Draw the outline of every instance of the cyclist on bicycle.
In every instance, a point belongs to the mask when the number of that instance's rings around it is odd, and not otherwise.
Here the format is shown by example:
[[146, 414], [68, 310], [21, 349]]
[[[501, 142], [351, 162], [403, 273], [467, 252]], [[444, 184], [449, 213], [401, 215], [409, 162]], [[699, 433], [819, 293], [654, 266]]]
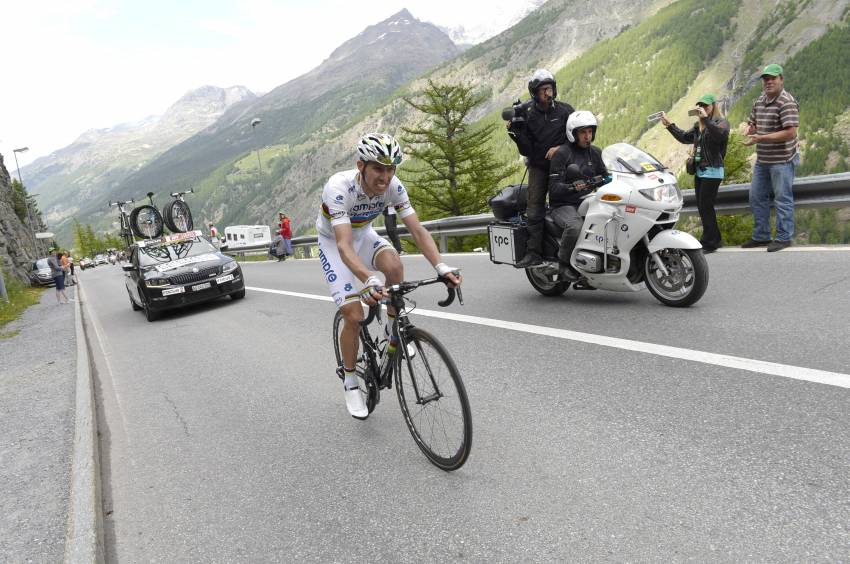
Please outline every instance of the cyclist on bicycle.
[[[372, 306], [386, 296], [384, 285], [373, 271], [383, 272], [387, 286], [402, 282], [404, 275], [401, 259], [390, 243], [378, 235], [371, 226], [372, 221], [381, 214], [386, 206], [392, 205], [418, 247], [440, 276], [445, 277], [454, 285], [461, 284], [461, 277], [453, 272], [457, 270], [445, 264], [431, 236], [419, 221], [403, 185], [395, 176], [396, 167], [403, 159], [401, 148], [391, 135], [370, 132], [359, 139], [357, 148], [358, 154], [356, 168], [334, 174], [324, 186], [321, 207], [317, 222], [320, 265], [334, 301], [344, 316], [344, 324], [340, 334], [340, 346], [344, 367], [344, 391], [347, 409], [354, 418], [363, 419], [368, 418], [368, 411], [360, 392], [354, 369], [359, 347], [359, 322], [364, 319], [360, 301]], [[389, 335], [388, 351], [393, 352], [398, 342], [397, 335]], [[391, 327], [395, 312], [388, 308], [389, 321], [387, 325]]]

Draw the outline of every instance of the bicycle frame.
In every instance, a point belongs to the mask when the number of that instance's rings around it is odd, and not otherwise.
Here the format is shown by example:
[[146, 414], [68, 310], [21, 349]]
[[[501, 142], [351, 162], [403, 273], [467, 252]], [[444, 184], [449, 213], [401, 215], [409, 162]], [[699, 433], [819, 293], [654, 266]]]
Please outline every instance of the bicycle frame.
[[109, 202], [109, 207], [118, 207], [119, 216], [121, 227], [121, 236], [124, 240], [127, 249], [134, 243], [134, 241], [130, 225], [129, 215], [124, 207], [128, 204], [133, 204], [136, 202], [132, 199], [128, 201], [123, 201]]
[[[411, 360], [407, 348], [408, 341], [406, 335], [414, 326], [408, 316], [404, 295], [421, 286], [439, 282], [446, 283], [441, 277], [393, 285], [388, 288], [388, 304], [395, 309], [396, 314], [390, 334], [398, 334], [399, 342], [393, 354], [383, 354], [379, 348], [380, 340], [371, 337], [367, 327], [375, 317], [380, 315], [380, 305], [371, 307], [367, 319], [361, 322], [360, 337], [370, 370], [379, 390], [392, 388], [393, 377], [396, 370], [401, 370], [401, 361], [406, 362], [409, 367]], [[422, 356], [435, 392], [427, 397], [422, 397], [415, 379], [412, 383], [416, 396], [416, 402], [419, 406], [438, 399], [442, 396], [426, 358]], [[447, 307], [457, 294], [461, 306], [463, 302], [460, 288], [447, 287], [449, 294], [446, 300], [438, 302], [440, 306]]]

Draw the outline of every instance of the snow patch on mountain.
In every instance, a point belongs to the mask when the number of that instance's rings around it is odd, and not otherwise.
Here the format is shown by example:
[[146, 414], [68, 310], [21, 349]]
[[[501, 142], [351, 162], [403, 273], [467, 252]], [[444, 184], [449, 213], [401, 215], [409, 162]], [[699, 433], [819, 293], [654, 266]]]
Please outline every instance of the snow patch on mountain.
[[488, 8], [486, 14], [482, 14], [480, 20], [471, 25], [447, 26], [436, 25], [450, 37], [456, 45], [472, 45], [480, 43], [502, 32], [517, 23], [530, 13], [544, 4], [548, 0], [517, 0], [507, 5], [495, 4]]

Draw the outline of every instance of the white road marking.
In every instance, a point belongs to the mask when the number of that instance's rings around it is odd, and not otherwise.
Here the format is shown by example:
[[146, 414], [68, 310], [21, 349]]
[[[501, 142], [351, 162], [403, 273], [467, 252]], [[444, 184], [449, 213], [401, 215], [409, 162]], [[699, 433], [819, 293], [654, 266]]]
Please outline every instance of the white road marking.
[[[557, 338], [590, 344], [708, 364], [763, 374], [777, 376], [846, 388], [850, 388], [850, 375], [836, 372], [832, 372], [702, 351], [656, 344], [600, 335], [481, 317], [417, 308], [415, 314], [419, 315]], [[255, 287], [245, 287], [249, 290], [323, 301], [333, 302], [331, 297], [303, 293]]]
[[[121, 424], [121, 431], [128, 446], [132, 444], [130, 438], [128, 431], [129, 427], [122, 403], [121, 396], [117, 388], [111, 363], [107, 340], [99, 318], [95, 312], [93, 307], [89, 307], [87, 299], [84, 292], [84, 285], [78, 282], [77, 288], [78, 288], [77, 296], [81, 301], [81, 306], [85, 311], [87, 317], [95, 333], [97, 344], [106, 367], [106, 373], [101, 375], [101, 379], [109, 379], [110, 385], [109, 387], [115, 400], [116, 405], [120, 416]], [[132, 454], [132, 449], [127, 449], [131, 453], [128, 457], [132, 467], [136, 467], [135, 459]]]

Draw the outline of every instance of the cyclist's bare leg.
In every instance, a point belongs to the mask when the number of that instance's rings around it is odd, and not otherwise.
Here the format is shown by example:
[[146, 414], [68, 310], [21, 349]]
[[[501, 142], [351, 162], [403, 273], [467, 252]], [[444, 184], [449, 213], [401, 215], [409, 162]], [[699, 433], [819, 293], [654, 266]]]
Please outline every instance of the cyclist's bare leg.
[[343, 359], [344, 367], [350, 369], [355, 367], [359, 344], [360, 321], [364, 319], [362, 306], [358, 300], [354, 302], [350, 302], [340, 307], [344, 320], [343, 326], [340, 332], [340, 348]]

